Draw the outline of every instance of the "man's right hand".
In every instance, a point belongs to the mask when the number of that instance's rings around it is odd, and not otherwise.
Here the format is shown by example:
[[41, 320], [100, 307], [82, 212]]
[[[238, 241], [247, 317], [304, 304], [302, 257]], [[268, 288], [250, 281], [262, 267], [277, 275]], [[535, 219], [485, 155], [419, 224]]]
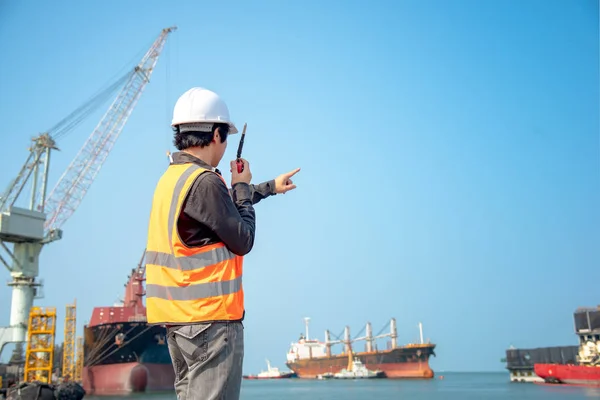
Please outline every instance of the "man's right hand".
[[242, 158], [240, 159], [243, 163], [244, 167], [242, 172], [238, 173], [237, 165], [236, 160], [230, 161], [230, 167], [231, 167], [230, 171], [232, 175], [231, 182], [232, 187], [237, 183], [241, 183], [239, 182], [250, 184], [252, 177], [250, 170], [248, 161]]

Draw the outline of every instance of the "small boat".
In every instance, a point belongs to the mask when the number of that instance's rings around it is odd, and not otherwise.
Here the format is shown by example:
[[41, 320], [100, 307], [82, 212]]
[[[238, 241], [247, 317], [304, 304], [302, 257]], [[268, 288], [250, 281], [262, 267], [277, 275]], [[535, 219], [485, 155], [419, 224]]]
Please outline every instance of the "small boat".
[[289, 371], [282, 372], [276, 367], [272, 367], [269, 360], [267, 358], [267, 371], [262, 371], [256, 375], [244, 375], [243, 378], [246, 379], [282, 379], [295, 377], [297, 375], [293, 372]]
[[353, 353], [351, 349], [348, 353], [348, 366], [339, 372], [334, 374], [333, 377], [336, 379], [365, 379], [380, 378], [384, 376], [383, 371], [377, 370], [373, 371], [368, 369], [361, 361], [359, 358], [352, 358]]

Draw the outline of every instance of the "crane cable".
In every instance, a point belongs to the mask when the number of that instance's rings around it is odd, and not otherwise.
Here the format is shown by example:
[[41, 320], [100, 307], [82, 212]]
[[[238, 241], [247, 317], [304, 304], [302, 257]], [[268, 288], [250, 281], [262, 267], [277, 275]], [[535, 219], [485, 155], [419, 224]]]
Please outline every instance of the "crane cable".
[[132, 71], [129, 71], [115, 82], [89, 99], [89, 100], [79, 107], [66, 117], [51, 128], [48, 131], [55, 140], [61, 138], [71, 131], [93, 112], [106, 102], [108, 98], [112, 96], [116, 91], [131, 75]]
[[[68, 115], [52, 127], [47, 131], [54, 140], [64, 137], [83, 121], [86, 118], [108, 100], [130, 77], [135, 72], [135, 68], [138, 64], [141, 54], [145, 53], [150, 45], [146, 43], [145, 47], [143, 47], [126, 63], [108, 80], [109, 83], [104, 85], [105, 88], [98, 91], [83, 104]], [[149, 43], [154, 42], [151, 39]], [[135, 63], [132, 68], [132, 63]], [[126, 69], [125, 73], [122, 72]]]

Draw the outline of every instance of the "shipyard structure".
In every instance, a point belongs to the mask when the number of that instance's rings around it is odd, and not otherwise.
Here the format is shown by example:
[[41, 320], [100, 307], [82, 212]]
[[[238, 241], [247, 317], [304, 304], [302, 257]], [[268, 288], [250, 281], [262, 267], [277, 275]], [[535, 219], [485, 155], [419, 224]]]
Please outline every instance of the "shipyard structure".
[[[10, 273], [12, 295], [9, 325], [0, 328], [0, 356], [7, 343], [16, 347], [9, 365], [0, 366], [0, 397], [5, 386], [39, 382], [45, 385], [83, 380], [96, 394], [116, 389], [123, 391], [168, 387], [170, 365], [165, 359], [164, 346], [152, 346], [157, 336], [164, 332], [165, 327], [147, 327], [143, 305], [138, 302], [140, 292], [135, 292], [128, 286], [125, 304], [112, 307], [99, 307], [94, 310], [91, 323], [85, 327], [85, 347], [82, 338], [76, 338], [76, 304], [67, 305], [65, 316], [65, 340], [61, 350], [55, 349], [57, 312], [55, 307], [35, 307], [33, 301], [42, 297], [43, 281], [39, 278], [42, 249], [63, 237], [62, 227], [78, 208], [100, 171], [150, 80], [168, 36], [176, 27], [162, 29], [140, 62], [100, 90], [79, 107], [48, 130], [32, 138], [28, 157], [16, 176], [0, 196], [0, 261]], [[76, 127], [102, 105], [115, 91], [117, 95], [51, 191], [49, 185], [51, 153], [59, 149], [59, 139]], [[29, 184], [31, 196], [24, 195]], [[62, 365], [57, 362], [61, 351]], [[129, 285], [137, 285], [135, 278]], [[112, 372], [117, 379], [109, 379]], [[128, 361], [136, 364], [128, 367]], [[81, 376], [85, 365], [85, 376]], [[37, 394], [45, 398], [42, 391]]]
[[[430, 379], [434, 377], [434, 373], [429, 364], [429, 356], [435, 356], [435, 344], [423, 341], [422, 325], [419, 323], [420, 333], [420, 343], [411, 343], [398, 346], [397, 337], [396, 320], [392, 318], [389, 323], [389, 333], [373, 335], [371, 324], [367, 322], [364, 336], [351, 339], [349, 326], [345, 328], [344, 339], [332, 340], [328, 329], [325, 333], [325, 341], [309, 338], [309, 318], [305, 318], [306, 334], [301, 334], [298, 341], [292, 343], [287, 354], [286, 366], [300, 378], [317, 379], [325, 375], [336, 374], [348, 366], [349, 352], [353, 352], [352, 358], [359, 360], [369, 370], [383, 372], [385, 378], [424, 379]], [[389, 337], [386, 350], [378, 350], [374, 340], [385, 337]], [[358, 341], [365, 341], [365, 350], [361, 352], [353, 351], [353, 343]], [[334, 354], [331, 347], [336, 344], [344, 344], [345, 349], [342, 353]]]

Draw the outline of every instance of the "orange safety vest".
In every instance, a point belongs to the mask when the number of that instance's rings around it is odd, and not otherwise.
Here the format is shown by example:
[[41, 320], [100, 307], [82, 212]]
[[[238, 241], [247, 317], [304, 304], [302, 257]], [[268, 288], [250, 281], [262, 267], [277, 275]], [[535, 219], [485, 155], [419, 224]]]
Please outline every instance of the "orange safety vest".
[[159, 324], [178, 324], [220, 320], [241, 320], [244, 313], [244, 295], [242, 283], [243, 257], [234, 254], [221, 242], [200, 247], [189, 247], [182, 242], [177, 229], [177, 220], [188, 192], [193, 183], [201, 173], [214, 173], [195, 164], [171, 164], [159, 181], [154, 194], [150, 218], [146, 252], [146, 302], [148, 323]]

